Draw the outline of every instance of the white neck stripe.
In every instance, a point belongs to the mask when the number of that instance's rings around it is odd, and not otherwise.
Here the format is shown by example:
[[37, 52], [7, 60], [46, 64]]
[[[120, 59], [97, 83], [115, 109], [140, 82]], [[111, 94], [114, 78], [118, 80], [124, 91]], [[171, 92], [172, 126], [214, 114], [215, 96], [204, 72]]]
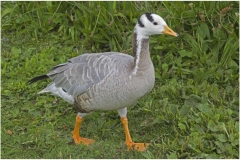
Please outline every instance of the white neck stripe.
[[136, 38], [137, 43], [136, 41], [137, 46], [136, 44], [137, 48], [136, 49], [135, 65], [133, 70], [132, 75], [136, 75], [137, 73], [139, 63], [140, 59], [140, 56], [142, 48], [142, 43], [143, 39], [147, 39], [149, 37], [145, 36], [144, 36], [140, 34], [139, 35], [136, 29], [135, 32], [137, 37]]

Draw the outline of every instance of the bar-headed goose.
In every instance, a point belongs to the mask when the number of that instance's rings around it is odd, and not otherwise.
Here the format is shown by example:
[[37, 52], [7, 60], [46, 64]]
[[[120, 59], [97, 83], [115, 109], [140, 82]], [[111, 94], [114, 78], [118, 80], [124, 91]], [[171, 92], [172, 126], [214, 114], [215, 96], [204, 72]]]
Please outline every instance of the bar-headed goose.
[[126, 144], [129, 149], [135, 149], [139, 151], [144, 151], [150, 143], [134, 143], [131, 138], [128, 127], [127, 108], [132, 105], [140, 98], [152, 90], [155, 81], [154, 68], [150, 57], [149, 48], [149, 35], [165, 34], [177, 37], [179, 35], [169, 28], [164, 20], [158, 15], [149, 13], [145, 13], [139, 19], [134, 29], [133, 40], [133, 56], [122, 53], [114, 52], [109, 52], [92, 54], [86, 53], [71, 59], [67, 62], [53, 67], [51, 71], [45, 75], [39, 76], [32, 79], [28, 82], [30, 83], [47, 78], [51, 78], [52, 82], [44, 89], [40, 93], [50, 92], [60, 97], [66, 101], [74, 105], [78, 110], [78, 113], [76, 119], [75, 127], [72, 133], [72, 136], [76, 144], [83, 143], [87, 145], [93, 143], [95, 140], [84, 138], [79, 135], [81, 124], [84, 116], [91, 112], [99, 110], [117, 110], [124, 128], [126, 139]]

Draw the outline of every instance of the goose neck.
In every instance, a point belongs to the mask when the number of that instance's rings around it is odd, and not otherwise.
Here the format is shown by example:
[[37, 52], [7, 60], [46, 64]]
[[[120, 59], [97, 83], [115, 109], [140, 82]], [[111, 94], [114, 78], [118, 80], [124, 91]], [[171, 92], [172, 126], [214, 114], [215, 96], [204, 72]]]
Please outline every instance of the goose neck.
[[137, 33], [139, 32], [134, 32], [133, 39], [133, 45], [134, 63], [134, 68], [132, 74], [135, 75], [136, 75], [139, 70], [144, 70], [151, 62], [149, 50], [149, 38], [148, 36], [144, 36], [140, 34]]

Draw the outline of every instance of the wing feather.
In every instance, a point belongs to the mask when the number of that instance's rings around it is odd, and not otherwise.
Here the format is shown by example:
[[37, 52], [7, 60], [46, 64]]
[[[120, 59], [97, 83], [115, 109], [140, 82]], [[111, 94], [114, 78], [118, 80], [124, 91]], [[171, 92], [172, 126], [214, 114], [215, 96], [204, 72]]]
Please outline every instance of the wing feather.
[[90, 86], [98, 83], [102, 81], [111, 71], [113, 69], [116, 67], [116, 64], [113, 64], [117, 61], [127, 62], [128, 60], [133, 61], [133, 57], [125, 54], [114, 52], [105, 52], [107, 53], [89, 54], [84, 54], [71, 59], [67, 62], [62, 64], [60, 64], [52, 68], [52, 70], [46, 75], [48, 76], [53, 80], [51, 84], [46, 88], [41, 92], [50, 91], [52, 91], [51, 90], [50, 86], [54, 86], [52, 84], [53, 84], [57, 87], [62, 88], [67, 94], [72, 96], [74, 97], [87, 91]]

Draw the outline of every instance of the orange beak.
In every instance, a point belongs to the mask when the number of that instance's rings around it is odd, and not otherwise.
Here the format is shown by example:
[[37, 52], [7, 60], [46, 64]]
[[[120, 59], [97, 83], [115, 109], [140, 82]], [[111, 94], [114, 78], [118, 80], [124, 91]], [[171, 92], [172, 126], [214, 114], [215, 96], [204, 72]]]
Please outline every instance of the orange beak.
[[180, 36], [176, 33], [172, 30], [172, 29], [167, 26], [164, 26], [164, 31], [162, 33], [167, 35], [176, 36], [174, 37]]

